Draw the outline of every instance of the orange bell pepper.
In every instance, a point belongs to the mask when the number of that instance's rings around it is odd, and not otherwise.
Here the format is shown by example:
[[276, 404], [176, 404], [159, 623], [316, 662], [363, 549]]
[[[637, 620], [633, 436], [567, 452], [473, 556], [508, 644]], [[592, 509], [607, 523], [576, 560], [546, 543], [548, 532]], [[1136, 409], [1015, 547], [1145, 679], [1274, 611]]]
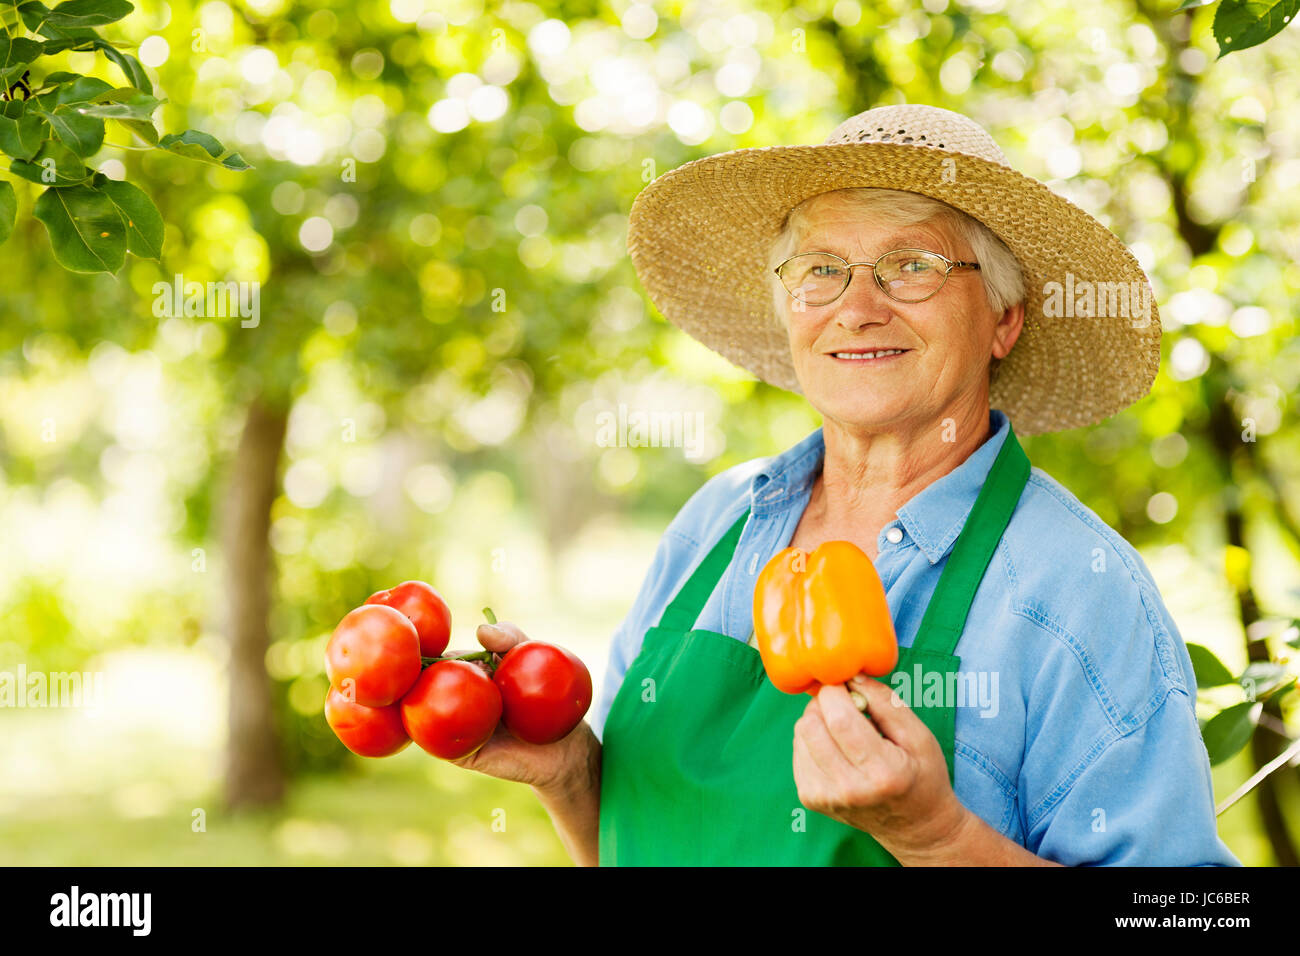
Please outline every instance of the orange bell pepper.
[[774, 686], [787, 694], [809, 693], [815, 696], [822, 685], [842, 684], [861, 672], [880, 677], [891, 672], [898, 662], [898, 645], [884, 588], [870, 558], [849, 540], [826, 541], [809, 552], [789, 547], [774, 555], [759, 574], [754, 593], [753, 618], [758, 647], [766, 671]]

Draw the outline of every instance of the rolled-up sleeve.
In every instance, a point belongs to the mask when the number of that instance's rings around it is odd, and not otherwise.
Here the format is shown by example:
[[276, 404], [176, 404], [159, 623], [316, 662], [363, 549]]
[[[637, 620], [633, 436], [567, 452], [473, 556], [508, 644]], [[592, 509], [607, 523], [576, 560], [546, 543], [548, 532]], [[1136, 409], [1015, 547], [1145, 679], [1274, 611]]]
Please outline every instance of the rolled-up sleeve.
[[1242, 865], [1217, 835], [1213, 788], [1208, 758], [1196, 719], [1193, 700], [1180, 688], [1170, 688], [1162, 704], [1137, 729], [1094, 744], [1095, 757], [1055, 788], [1061, 795], [1032, 828], [1025, 845], [1037, 855], [1065, 865], [1192, 866], [1238, 866]]

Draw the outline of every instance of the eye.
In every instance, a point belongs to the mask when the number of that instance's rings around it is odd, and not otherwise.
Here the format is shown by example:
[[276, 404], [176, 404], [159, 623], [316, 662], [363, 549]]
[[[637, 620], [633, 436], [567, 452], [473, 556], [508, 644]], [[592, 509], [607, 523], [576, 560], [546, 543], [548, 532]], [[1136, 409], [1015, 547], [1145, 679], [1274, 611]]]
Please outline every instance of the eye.
[[936, 269], [936, 264], [933, 260], [917, 257], [910, 257], [903, 260], [899, 266], [901, 272], [911, 275], [928, 275]]

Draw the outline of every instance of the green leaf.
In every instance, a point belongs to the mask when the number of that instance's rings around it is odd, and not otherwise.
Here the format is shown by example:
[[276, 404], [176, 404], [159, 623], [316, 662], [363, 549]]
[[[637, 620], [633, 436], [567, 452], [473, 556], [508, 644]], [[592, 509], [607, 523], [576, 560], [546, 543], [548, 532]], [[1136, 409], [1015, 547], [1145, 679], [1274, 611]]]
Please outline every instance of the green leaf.
[[1273, 36], [1286, 26], [1300, 9], [1300, 0], [1221, 0], [1213, 21], [1213, 33], [1220, 48], [1219, 59], [1230, 52], [1246, 49], [1258, 45]]
[[151, 146], [157, 146], [159, 135], [157, 129], [151, 122], [123, 119], [119, 119], [115, 121], [120, 123]]
[[0, 244], [4, 243], [12, 233], [16, 222], [17, 205], [16, 196], [12, 184], [7, 181], [0, 181]]
[[[92, 102], [115, 88], [97, 77], [82, 76], [78, 74], [63, 74], [74, 79], [62, 81], [55, 89], [45, 93], [37, 98], [44, 109], [51, 110], [60, 105], [70, 106]], [[52, 77], [47, 77], [45, 82], [48, 86]]]
[[67, 0], [55, 6], [46, 19], [51, 24], [62, 27], [92, 27], [117, 21], [131, 13], [135, 7], [126, 0]]
[[1259, 700], [1267, 696], [1281, 684], [1291, 677], [1285, 667], [1273, 661], [1258, 661], [1250, 664], [1238, 679], [1251, 700]]
[[81, 158], [88, 158], [98, 152], [102, 146], [105, 134], [104, 120], [91, 116], [84, 116], [74, 107], [60, 107], [53, 113], [42, 112], [41, 115], [48, 121], [56, 137]]
[[43, 45], [39, 42], [21, 37], [13, 38], [0, 35], [0, 80], [6, 88], [21, 76], [29, 64], [43, 54]]
[[209, 134], [195, 130], [187, 130], [180, 134], [168, 134], [159, 140], [158, 147], [185, 157], [239, 171], [252, 168], [238, 153], [225, 150], [221, 143]]
[[1240, 751], [1249, 741], [1255, 725], [1255, 720], [1252, 711], [1263, 706], [1258, 703], [1247, 701], [1226, 708], [1206, 722], [1202, 731], [1203, 738], [1212, 766], [1230, 758]]
[[94, 29], [59, 27], [46, 23], [42, 23], [39, 28], [39, 33], [51, 39], [74, 39], [80, 42], [93, 42], [98, 37]]
[[1175, 12], [1206, 5], [1215, 2], [1215, 0], [1183, 0], [1179, 7], [1176, 8]]
[[53, 140], [46, 140], [31, 161], [16, 159], [10, 165], [10, 172], [30, 181], [46, 186], [69, 186], [84, 183], [90, 178], [90, 172], [76, 155], [66, 147]]
[[47, 89], [51, 90], [59, 84], [66, 83], [81, 77], [81, 74], [65, 71], [58, 71], [46, 75], [42, 80], [40, 89], [44, 90]]
[[119, 67], [132, 87], [151, 94], [153, 90], [152, 84], [143, 67], [135, 57], [131, 55], [118, 50], [106, 41], [99, 39], [94, 46], [104, 52], [105, 56]]
[[27, 0], [17, 4], [17, 11], [25, 26], [32, 31], [54, 40], [74, 38], [84, 40], [94, 39], [97, 35], [94, 30], [87, 27], [53, 23], [49, 22], [53, 12], [39, 0]]
[[45, 121], [34, 111], [28, 112], [23, 101], [6, 101], [0, 109], [0, 150], [16, 159], [31, 160], [49, 135]]
[[126, 226], [116, 207], [104, 193], [86, 186], [47, 189], [35, 203], [34, 216], [46, 226], [57, 262], [70, 271], [91, 273], [102, 272], [116, 273], [124, 263], [126, 248]]
[[[154, 98], [138, 89], [127, 87], [109, 90], [96, 98], [96, 103], [84, 111], [93, 115], [105, 112], [98, 107], [107, 104], [124, 104], [130, 108], [127, 115], [121, 116], [112, 115], [108, 117], [119, 122], [146, 143], [156, 146], [160, 137], [150, 117], [156, 106], [168, 101]], [[146, 113], [146, 118], [132, 118], [133, 116]]]
[[77, 112], [85, 116], [119, 119], [130, 119], [151, 122], [153, 113], [164, 101], [135, 89], [121, 87], [99, 97], [95, 103], [76, 107]]
[[1198, 688], [1205, 688], [1225, 685], [1235, 683], [1235, 679], [1232, 674], [1210, 650], [1201, 645], [1193, 643], [1186, 643], [1187, 649], [1192, 662]]
[[17, 11], [27, 29], [36, 32], [40, 32], [40, 28], [45, 22], [50, 13], [50, 9], [38, 0], [27, 0], [27, 2], [16, 4]]
[[52, 55], [69, 49], [78, 50], [87, 50], [94, 49], [95, 45], [94, 41], [96, 37], [84, 37], [80, 36], [57, 39], [49, 39], [43, 42], [45, 55]]
[[1283, 632], [1284, 635], [1294, 628], [1298, 632], [1285, 643], [1290, 647], [1300, 649], [1300, 619], [1293, 619], [1288, 629]]
[[160, 260], [164, 231], [164, 222], [158, 210], [148, 195], [131, 183], [109, 179], [97, 173], [94, 188], [106, 195], [118, 211], [126, 228], [127, 250], [136, 256], [156, 260]]

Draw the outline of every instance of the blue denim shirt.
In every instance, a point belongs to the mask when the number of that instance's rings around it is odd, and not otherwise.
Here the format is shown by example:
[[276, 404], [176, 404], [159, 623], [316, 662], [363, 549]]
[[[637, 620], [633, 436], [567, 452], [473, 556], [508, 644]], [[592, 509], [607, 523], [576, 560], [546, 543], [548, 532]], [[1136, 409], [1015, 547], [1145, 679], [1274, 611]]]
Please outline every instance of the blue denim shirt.
[[[1210, 765], [1194, 712], [1196, 683], [1188, 652], [1145, 564], [1135, 549], [1052, 477], [1035, 468], [981, 583], [957, 650], [963, 674], [979, 674], [987, 693], [956, 707], [954, 790], [960, 801], [999, 833], [1044, 858], [1066, 865], [1241, 865], [1217, 835]], [[783, 454], [742, 463], [710, 479], [688, 500], [664, 533], [636, 601], [612, 640], [603, 689], [589, 719], [599, 738], [615, 695], [646, 634], [703, 557], [747, 508], [753, 510], [730, 565], [695, 625], [748, 642], [752, 629], [752, 596], [757, 575], [774, 554], [788, 545], [807, 505], [825, 452], [821, 427]], [[990, 412], [991, 437], [956, 468], [915, 495], [880, 532], [875, 565], [886, 591], [900, 646], [911, 645], [946, 561], [1008, 431], [1008, 418], [997, 408]]]

